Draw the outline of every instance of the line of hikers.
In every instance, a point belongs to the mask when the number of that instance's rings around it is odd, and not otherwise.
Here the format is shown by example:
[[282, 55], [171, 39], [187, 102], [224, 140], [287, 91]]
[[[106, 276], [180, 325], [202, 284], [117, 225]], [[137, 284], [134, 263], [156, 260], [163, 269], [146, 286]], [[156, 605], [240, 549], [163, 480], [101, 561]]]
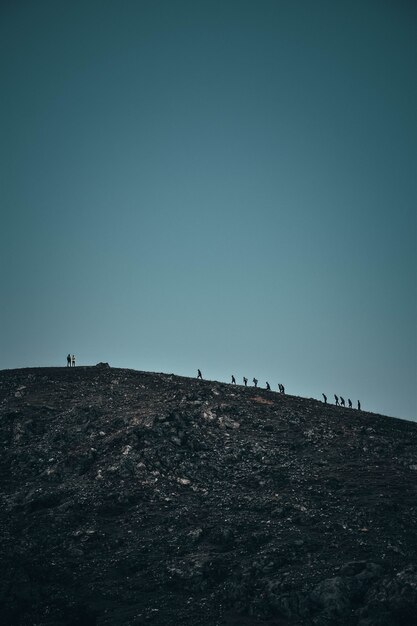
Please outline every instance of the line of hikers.
[[[334, 394], [335, 401], [335, 405], [344, 407], [346, 406], [344, 398], [341, 395], [340, 397]], [[280, 393], [285, 394], [285, 390], [284, 385], [278, 382], [278, 388]], [[198, 369], [197, 379], [203, 380], [202, 374], [200, 369]], [[237, 385], [236, 380], [234, 375], [231, 375], [231, 384]], [[253, 378], [253, 382], [255, 389], [258, 385], [258, 379]], [[246, 388], [248, 381], [247, 377], [243, 377], [243, 383]], [[348, 408], [352, 408], [352, 402], [348, 397]], [[324, 404], [327, 404], [327, 396], [323, 393]], [[360, 402], [358, 399], [357, 404], [357, 408], [360, 412], [361, 408]], [[269, 382], [266, 382], [266, 390], [271, 390]]]
[[[75, 367], [76, 363], [75, 355], [67, 354], [67, 367]], [[335, 405], [344, 407], [346, 406], [344, 398], [341, 395], [340, 398], [334, 393]], [[280, 393], [285, 394], [285, 386], [278, 382], [278, 388]], [[198, 369], [197, 379], [203, 380], [202, 374], [200, 369]], [[236, 380], [234, 375], [231, 375], [231, 384], [237, 385]], [[254, 376], [253, 381], [254, 387], [257, 388], [258, 384], [258, 380]], [[246, 388], [248, 380], [244, 375], [243, 379], [243, 383]], [[270, 384], [266, 380], [266, 390], [271, 390]], [[352, 402], [348, 397], [348, 407], [352, 409]], [[327, 396], [323, 393], [324, 404], [327, 404]], [[360, 412], [361, 408], [360, 402], [358, 399], [357, 404], [357, 408]]]
[[[334, 395], [335, 401], [335, 405], [337, 406], [341, 406], [345, 407], [346, 406], [344, 398], [341, 395], [340, 398], [335, 394]], [[348, 408], [352, 408], [352, 402], [348, 397]], [[361, 404], [359, 400], [357, 402], [357, 408], [360, 412], [361, 408]], [[327, 397], [324, 393], [322, 394], [324, 401], [324, 403], [327, 404]]]
[[[285, 394], [285, 390], [284, 386], [280, 383], [278, 383], [278, 388], [280, 393]], [[236, 380], [234, 375], [231, 375], [231, 384], [237, 385]], [[198, 369], [197, 379], [199, 379], [203, 380], [202, 374], [200, 369]], [[254, 387], [257, 388], [258, 384], [258, 380], [254, 376], [253, 381]], [[244, 376], [243, 379], [243, 383], [246, 388], [248, 382], [248, 378]], [[271, 388], [269, 382], [266, 382], [266, 390], [271, 390]]]

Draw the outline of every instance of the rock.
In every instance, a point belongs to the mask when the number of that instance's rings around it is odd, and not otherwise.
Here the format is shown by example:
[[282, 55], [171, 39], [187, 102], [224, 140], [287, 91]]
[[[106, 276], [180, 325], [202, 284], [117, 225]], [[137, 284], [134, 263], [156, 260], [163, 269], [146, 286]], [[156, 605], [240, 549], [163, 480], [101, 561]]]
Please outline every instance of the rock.
[[190, 485], [191, 483], [191, 481], [189, 479], [185, 478], [177, 478], [177, 482], [182, 485]]
[[204, 626], [233, 624], [302, 626], [376, 626], [411, 625], [417, 611], [416, 570], [409, 564], [417, 561], [415, 475], [410, 466], [416, 465], [417, 423], [350, 411], [349, 419], [336, 407], [301, 398], [237, 386], [208, 382], [161, 374], [109, 368], [105, 366], [0, 371], [0, 551], [3, 559], [0, 574], [0, 622], [5, 624], [73, 626], [141, 624], [150, 621], [158, 626]]
[[406, 626], [414, 624], [416, 615], [415, 608], [417, 604], [417, 580], [416, 567], [413, 565], [401, 571], [394, 577], [386, 577], [382, 579], [378, 586], [371, 588], [365, 599], [365, 604], [359, 613], [360, 617], [358, 624], [360, 626], [392, 626], [390, 625]]
[[231, 429], [238, 429], [240, 426], [240, 424], [234, 420], [228, 417], [223, 417], [219, 418], [219, 423], [226, 428]]
[[327, 579], [318, 584], [310, 595], [310, 599], [314, 606], [320, 611], [324, 612], [326, 616], [332, 619], [337, 619], [348, 611], [352, 602], [352, 586], [349, 580], [339, 576], [333, 578]]

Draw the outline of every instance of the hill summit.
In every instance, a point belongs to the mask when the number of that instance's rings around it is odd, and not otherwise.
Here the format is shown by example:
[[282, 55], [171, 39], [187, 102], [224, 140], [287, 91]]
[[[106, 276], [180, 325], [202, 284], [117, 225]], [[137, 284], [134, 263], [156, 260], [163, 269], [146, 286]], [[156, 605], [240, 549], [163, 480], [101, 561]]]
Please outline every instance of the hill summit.
[[1, 517], [0, 621], [9, 626], [127, 626], [132, 625], [239, 626], [333, 625], [388, 626], [413, 624], [417, 610], [417, 497], [417, 424], [265, 390], [161, 374], [111, 368], [104, 364], [94, 367], [20, 369], [0, 371]]

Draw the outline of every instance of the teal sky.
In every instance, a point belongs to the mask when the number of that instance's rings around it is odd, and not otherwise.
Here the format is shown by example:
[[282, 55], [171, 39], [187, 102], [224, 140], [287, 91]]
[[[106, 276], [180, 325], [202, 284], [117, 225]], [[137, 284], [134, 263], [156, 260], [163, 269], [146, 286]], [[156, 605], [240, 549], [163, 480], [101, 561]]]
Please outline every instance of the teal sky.
[[39, 0], [0, 3], [1, 95], [0, 101], [1, 317], [0, 368], [65, 364], [66, 353], [75, 353], [81, 365], [107, 361], [112, 365], [195, 376], [198, 367], [206, 378], [230, 381], [230, 375], [285, 385], [288, 393], [319, 398], [323, 392], [361, 400], [364, 409], [417, 420], [417, 284], [416, 167], [417, 163], [416, 4], [410, 1], [214, 0]]

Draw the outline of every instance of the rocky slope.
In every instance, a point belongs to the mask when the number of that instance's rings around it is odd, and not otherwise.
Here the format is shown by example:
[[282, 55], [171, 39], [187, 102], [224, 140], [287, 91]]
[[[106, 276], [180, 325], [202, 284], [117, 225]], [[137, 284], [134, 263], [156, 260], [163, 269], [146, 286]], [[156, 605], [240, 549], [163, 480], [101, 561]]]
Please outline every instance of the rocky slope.
[[141, 624], [199, 626], [330, 624], [370, 626], [413, 625], [417, 609], [417, 498], [417, 424], [258, 389], [101, 366], [94, 367], [25, 369], [0, 371], [1, 521], [0, 622], [7, 625], [46, 625], [121, 626]]

